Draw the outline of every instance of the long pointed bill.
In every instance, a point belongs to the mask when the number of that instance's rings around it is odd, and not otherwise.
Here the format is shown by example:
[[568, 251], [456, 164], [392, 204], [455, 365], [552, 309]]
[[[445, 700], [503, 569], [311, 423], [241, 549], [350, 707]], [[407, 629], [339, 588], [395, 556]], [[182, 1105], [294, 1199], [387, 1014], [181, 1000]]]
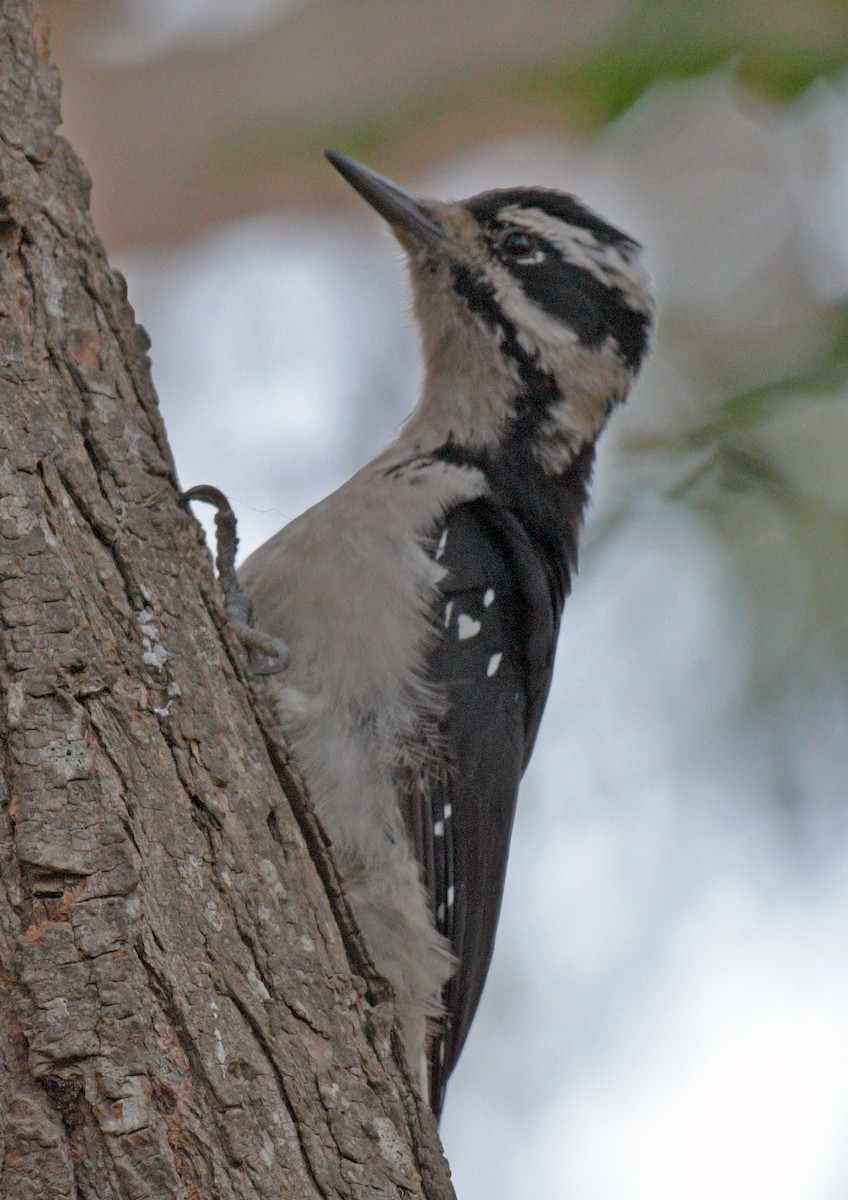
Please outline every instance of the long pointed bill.
[[329, 149], [324, 151], [326, 157], [345, 179], [395, 230], [405, 232], [427, 247], [436, 250], [442, 249], [452, 240], [432, 217], [425, 210], [420, 200], [391, 181], [338, 151]]

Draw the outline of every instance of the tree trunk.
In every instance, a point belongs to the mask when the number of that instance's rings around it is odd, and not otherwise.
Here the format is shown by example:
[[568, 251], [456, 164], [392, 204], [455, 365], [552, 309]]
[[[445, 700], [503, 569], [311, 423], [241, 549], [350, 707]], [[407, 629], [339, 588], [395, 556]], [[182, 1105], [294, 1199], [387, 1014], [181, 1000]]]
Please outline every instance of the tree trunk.
[[48, 61], [46, 25], [26, 0], [0, 0], [0, 748], [0, 1194], [5, 1199], [209, 1198], [452, 1197], [432, 1118], [414, 1097], [396, 1037], [391, 997], [368, 963], [301, 787], [270, 736], [229, 629], [198, 526], [179, 503], [175, 471], [149, 376], [146, 340], [94, 234], [88, 213], [88, 182], [69, 146], [57, 135], [59, 82]]

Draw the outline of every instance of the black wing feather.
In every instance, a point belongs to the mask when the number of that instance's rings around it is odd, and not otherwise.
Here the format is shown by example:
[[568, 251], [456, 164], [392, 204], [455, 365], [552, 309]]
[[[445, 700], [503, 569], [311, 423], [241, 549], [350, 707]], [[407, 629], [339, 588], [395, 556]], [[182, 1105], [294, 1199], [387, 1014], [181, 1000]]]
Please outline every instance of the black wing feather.
[[419, 846], [436, 925], [450, 941], [459, 964], [445, 991], [445, 1019], [431, 1050], [430, 1101], [437, 1115], [441, 1111], [446, 1083], [461, 1050], [479, 1000], [492, 955], [519, 783], [533, 747], [550, 684], [560, 614], [564, 595], [517, 517], [485, 499], [455, 508], [448, 516], [436, 556], [448, 572], [442, 586], [443, 610], [434, 616], [439, 635], [430, 656], [430, 677], [441, 689], [447, 702], [440, 732], [454, 768], [431, 789], [430, 808], [418, 833], [431, 847]]

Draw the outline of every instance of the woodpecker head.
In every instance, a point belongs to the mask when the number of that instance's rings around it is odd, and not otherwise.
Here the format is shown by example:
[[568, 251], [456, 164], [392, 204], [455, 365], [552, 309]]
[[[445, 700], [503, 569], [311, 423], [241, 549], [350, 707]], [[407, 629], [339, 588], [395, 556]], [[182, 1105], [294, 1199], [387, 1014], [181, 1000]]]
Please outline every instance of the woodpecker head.
[[425, 364], [423, 399], [404, 430], [425, 450], [435, 441], [491, 455], [506, 438], [529, 437], [540, 465], [552, 475], [564, 470], [581, 448], [595, 441], [613, 407], [623, 400], [647, 350], [654, 316], [654, 300], [638, 244], [569, 195], [542, 187], [487, 191], [462, 202], [446, 203], [419, 198], [337, 151], [326, 151], [329, 161], [388, 223], [407, 253]]

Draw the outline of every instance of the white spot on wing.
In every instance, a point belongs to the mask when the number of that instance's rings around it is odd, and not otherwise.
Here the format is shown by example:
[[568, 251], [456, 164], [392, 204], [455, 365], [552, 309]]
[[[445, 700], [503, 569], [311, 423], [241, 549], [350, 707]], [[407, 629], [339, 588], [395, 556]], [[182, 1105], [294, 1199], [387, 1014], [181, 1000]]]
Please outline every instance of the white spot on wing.
[[446, 629], [449, 626], [453, 609], [454, 603], [453, 601], [449, 601], [445, 607], [444, 618], [444, 623]]
[[455, 889], [453, 885], [450, 885], [447, 890], [446, 900], [447, 908], [449, 909], [453, 907], [455, 895]]
[[487, 668], [487, 676], [490, 677], [494, 676], [498, 670], [503, 656], [501, 652], [496, 652], [490, 659]]
[[481, 626], [481, 622], [472, 618], [467, 614], [460, 614], [458, 618], [458, 640], [465, 640], [475, 637], [480, 632]]
[[443, 820], [435, 821], [433, 828], [433, 833], [435, 837], [443, 837], [445, 833], [445, 826]]
[[448, 819], [452, 817], [452, 806], [449, 802], [444, 805], [443, 811], [445, 819]]
[[439, 562], [445, 551], [448, 533], [447, 527], [445, 528], [442, 533], [435, 552], [435, 560]]
[[489, 607], [495, 599], [495, 593], [493, 589], [489, 588], [485, 593], [483, 599], [483, 603], [484, 607]]

